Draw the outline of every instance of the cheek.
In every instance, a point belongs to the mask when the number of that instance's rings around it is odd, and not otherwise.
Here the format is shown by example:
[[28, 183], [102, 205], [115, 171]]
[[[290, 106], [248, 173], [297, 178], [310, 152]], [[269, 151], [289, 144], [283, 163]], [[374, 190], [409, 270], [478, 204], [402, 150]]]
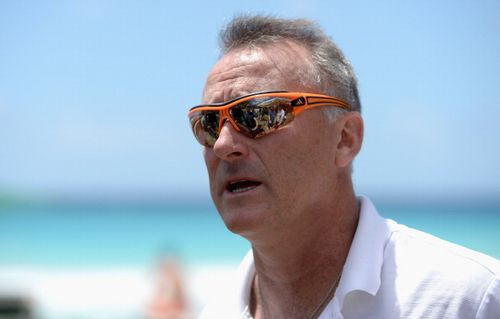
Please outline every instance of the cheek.
[[280, 160], [274, 162], [274, 172], [279, 172], [279, 176], [281, 180], [280, 184], [290, 192], [289, 196], [295, 196], [299, 197], [306, 196], [315, 196], [311, 193], [317, 191], [318, 185], [325, 187], [331, 183], [335, 177], [334, 149], [333, 142], [327, 134], [297, 134], [291, 139], [294, 143], [288, 144], [283, 143], [282, 147], [276, 148], [276, 154], [279, 154]]
[[267, 158], [263, 159], [263, 163], [269, 163], [267, 170], [271, 180], [276, 186], [273, 190], [281, 197], [293, 198], [300, 195], [304, 184], [309, 184], [308, 179], [310, 175], [311, 168], [314, 164], [311, 159], [307, 143], [303, 143], [300, 139], [289, 139], [277, 142], [271, 152], [267, 153]]

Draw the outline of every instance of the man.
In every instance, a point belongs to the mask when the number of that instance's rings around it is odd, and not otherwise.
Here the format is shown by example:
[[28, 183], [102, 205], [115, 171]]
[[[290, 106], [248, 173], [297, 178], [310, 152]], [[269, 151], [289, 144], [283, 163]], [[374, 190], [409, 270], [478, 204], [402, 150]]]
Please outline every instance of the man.
[[[204, 147], [204, 156], [208, 171], [212, 198], [227, 228], [251, 241], [252, 249], [242, 263], [233, 289], [226, 292], [204, 310], [201, 318], [382, 318], [500, 318], [500, 285], [498, 261], [381, 218], [369, 199], [355, 196], [351, 176], [351, 164], [361, 147], [363, 136], [363, 126], [355, 76], [350, 65], [336, 46], [317, 26], [305, 20], [288, 20], [254, 16], [235, 18], [221, 34], [222, 55], [209, 74], [203, 94], [203, 105], [192, 108], [189, 115], [195, 137]], [[285, 118], [278, 122], [262, 114], [285, 113]], [[248, 116], [254, 116], [255, 128], [247, 124]]]

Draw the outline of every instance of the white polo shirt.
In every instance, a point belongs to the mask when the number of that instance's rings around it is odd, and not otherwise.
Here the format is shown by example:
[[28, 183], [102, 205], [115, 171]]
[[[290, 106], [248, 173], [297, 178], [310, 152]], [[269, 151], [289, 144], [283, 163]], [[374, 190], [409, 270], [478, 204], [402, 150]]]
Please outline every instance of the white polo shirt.
[[[440, 319], [449, 318], [500, 319], [500, 262], [492, 258], [380, 217], [370, 200], [360, 196], [361, 206], [359, 223], [350, 249], [336, 293], [322, 313], [319, 319], [370, 319], [415, 318]], [[236, 275], [232, 289], [219, 294], [216, 286], [217, 298], [204, 309], [199, 319], [226, 319], [248, 318], [246, 309], [249, 303], [251, 287], [255, 272], [253, 257], [251, 250], [242, 262]]]

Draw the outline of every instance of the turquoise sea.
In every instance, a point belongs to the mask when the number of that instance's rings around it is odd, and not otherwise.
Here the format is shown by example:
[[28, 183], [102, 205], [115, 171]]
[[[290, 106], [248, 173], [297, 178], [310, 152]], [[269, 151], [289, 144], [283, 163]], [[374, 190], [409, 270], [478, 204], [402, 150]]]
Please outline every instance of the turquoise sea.
[[[54, 266], [58, 267], [89, 266], [142, 266], [149, 265], [163, 255], [175, 255], [188, 264], [227, 263], [236, 263], [250, 247], [246, 241], [226, 230], [215, 209], [211, 204], [186, 204], [127, 205], [71, 204], [45, 205], [24, 205], [0, 207], [0, 266]], [[434, 204], [376, 203], [380, 213], [389, 218], [448, 240], [485, 253], [500, 259], [500, 204], [469, 203], [465, 205], [451, 204]]]

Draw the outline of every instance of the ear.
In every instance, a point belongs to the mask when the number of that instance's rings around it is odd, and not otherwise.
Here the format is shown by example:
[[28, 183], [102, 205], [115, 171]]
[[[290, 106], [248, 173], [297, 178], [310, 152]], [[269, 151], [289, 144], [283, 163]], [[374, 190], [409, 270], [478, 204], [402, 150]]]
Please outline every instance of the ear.
[[335, 163], [337, 167], [348, 167], [359, 152], [361, 148], [363, 139], [364, 127], [363, 120], [359, 112], [350, 112], [342, 116], [337, 119], [337, 123], [339, 130], [339, 137], [337, 146], [337, 150], [335, 158]]

